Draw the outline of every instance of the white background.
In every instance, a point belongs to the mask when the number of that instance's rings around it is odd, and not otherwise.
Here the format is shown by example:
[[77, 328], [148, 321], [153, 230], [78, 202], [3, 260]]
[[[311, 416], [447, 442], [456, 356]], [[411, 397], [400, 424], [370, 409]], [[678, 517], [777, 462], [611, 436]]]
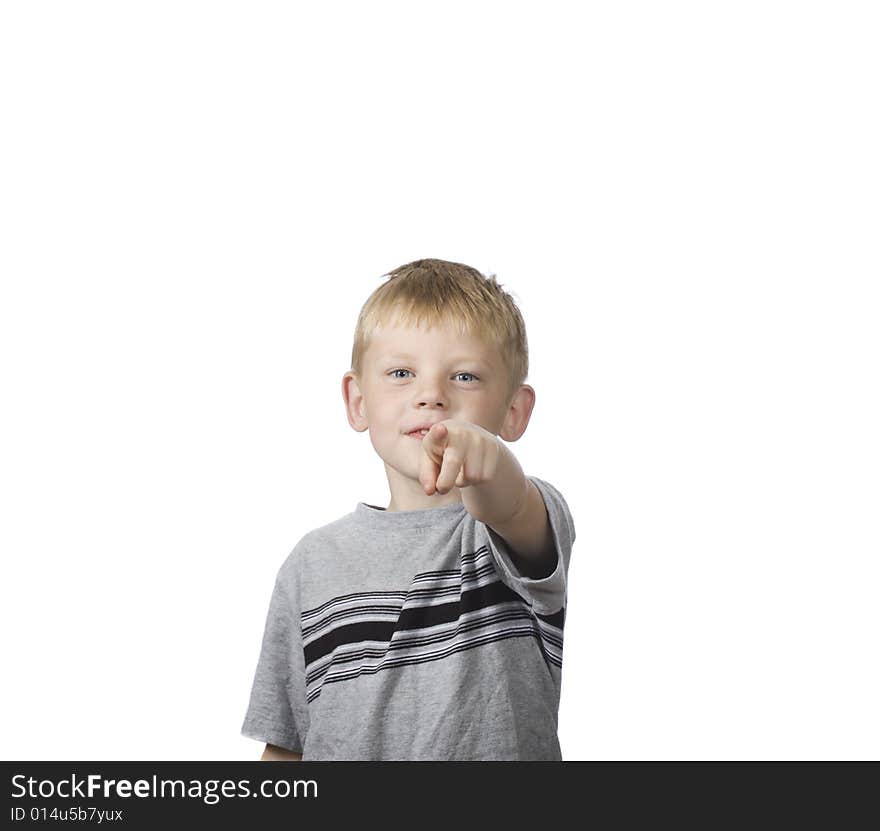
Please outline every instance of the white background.
[[369, 438], [347, 426], [340, 390], [358, 310], [389, 269], [421, 257], [442, 257], [493, 273], [518, 301], [527, 322], [537, 403], [528, 433], [511, 447], [525, 469], [563, 490], [579, 532], [571, 564], [560, 726], [563, 756], [574, 759], [876, 759], [880, 754], [878, 631], [880, 404], [878, 27], [873, 4], [840, 2], [366, 3], [152, 2], [8, 2], [0, 6], [0, 274], [2, 646], [2, 757], [23, 760], [254, 759], [263, 746], [240, 736], [274, 575], [300, 536], [366, 502], [387, 505], [387, 482]]

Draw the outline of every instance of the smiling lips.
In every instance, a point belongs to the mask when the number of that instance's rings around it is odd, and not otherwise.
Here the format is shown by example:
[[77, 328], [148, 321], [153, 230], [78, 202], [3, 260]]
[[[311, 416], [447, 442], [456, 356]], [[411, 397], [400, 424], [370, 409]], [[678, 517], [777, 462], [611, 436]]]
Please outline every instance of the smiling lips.
[[422, 436], [430, 430], [434, 426], [440, 422], [424, 422], [421, 424], [419, 424], [409, 430], [405, 432], [406, 435], [421, 434]]
[[430, 428], [423, 428], [408, 432], [406, 435], [412, 437], [422, 439], [426, 435]]

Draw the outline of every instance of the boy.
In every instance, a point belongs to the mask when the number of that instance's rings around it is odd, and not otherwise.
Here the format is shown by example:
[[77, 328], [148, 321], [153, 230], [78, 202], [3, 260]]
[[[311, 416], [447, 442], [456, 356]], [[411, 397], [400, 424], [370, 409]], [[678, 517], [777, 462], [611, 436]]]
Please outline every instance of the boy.
[[525, 326], [517, 306], [494, 279], [462, 264], [427, 258], [396, 268], [366, 302], [357, 322], [350, 370], [343, 375], [342, 390], [349, 423], [358, 432], [369, 430], [372, 445], [384, 463], [391, 495], [387, 509], [360, 502], [352, 513], [304, 535], [278, 571], [242, 735], [266, 742], [263, 760], [562, 760], [557, 731], [568, 566], [576, 531], [563, 495], [544, 480], [524, 474], [514, 456], [498, 437], [512, 443], [524, 434], [535, 402], [535, 391], [527, 384], [528, 354]]

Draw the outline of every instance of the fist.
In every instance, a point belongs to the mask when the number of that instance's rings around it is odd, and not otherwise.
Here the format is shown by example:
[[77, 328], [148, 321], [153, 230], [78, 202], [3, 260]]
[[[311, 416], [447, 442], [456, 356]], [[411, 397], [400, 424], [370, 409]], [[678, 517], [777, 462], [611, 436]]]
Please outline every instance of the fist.
[[449, 419], [434, 424], [422, 440], [421, 446], [422, 450], [419, 471], [419, 480], [427, 496], [436, 493], [445, 494], [455, 487], [461, 488], [489, 481], [495, 473], [501, 448], [497, 437], [481, 427], [461, 419]]

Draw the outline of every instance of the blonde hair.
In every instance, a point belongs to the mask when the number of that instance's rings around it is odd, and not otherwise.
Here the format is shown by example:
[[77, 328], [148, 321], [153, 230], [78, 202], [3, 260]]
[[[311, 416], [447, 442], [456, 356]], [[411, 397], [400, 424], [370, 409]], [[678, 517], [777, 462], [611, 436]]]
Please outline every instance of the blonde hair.
[[356, 325], [351, 360], [351, 370], [362, 378], [363, 358], [369, 344], [371, 335], [377, 326], [394, 322], [418, 326], [423, 320], [429, 328], [447, 323], [457, 327], [459, 332], [479, 338], [486, 346], [497, 350], [507, 371], [508, 400], [528, 377], [528, 345], [524, 320], [512, 297], [503, 290], [493, 274], [486, 277], [474, 268], [464, 264], [437, 259], [421, 259], [398, 267], [387, 274], [388, 280], [374, 290], [361, 309]]

